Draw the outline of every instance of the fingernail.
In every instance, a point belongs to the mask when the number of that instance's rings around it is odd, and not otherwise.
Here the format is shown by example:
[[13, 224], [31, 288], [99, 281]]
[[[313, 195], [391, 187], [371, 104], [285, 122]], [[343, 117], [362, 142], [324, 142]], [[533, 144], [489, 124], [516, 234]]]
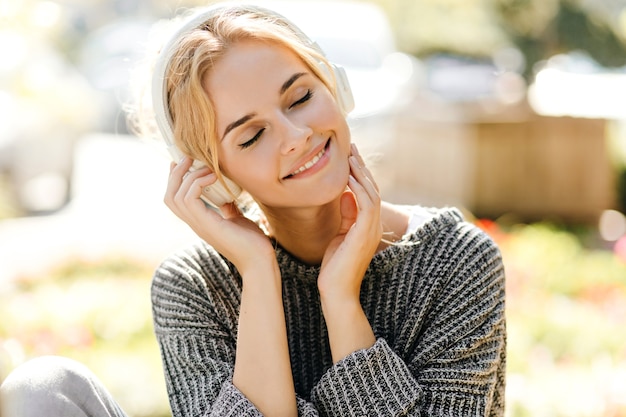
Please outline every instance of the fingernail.
[[351, 143], [351, 151], [352, 155], [359, 155], [356, 145], [353, 143]]
[[361, 166], [359, 161], [357, 157], [355, 156], [350, 156], [350, 161], [355, 165], [360, 168]]

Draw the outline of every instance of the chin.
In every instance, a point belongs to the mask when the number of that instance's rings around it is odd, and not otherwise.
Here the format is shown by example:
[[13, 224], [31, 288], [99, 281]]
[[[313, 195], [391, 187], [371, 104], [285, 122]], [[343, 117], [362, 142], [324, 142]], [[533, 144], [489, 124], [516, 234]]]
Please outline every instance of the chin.
[[349, 175], [349, 171], [346, 171], [345, 174], [339, 175], [331, 179], [323, 184], [316, 193], [316, 199], [322, 200], [319, 204], [327, 204], [340, 197], [347, 188], [348, 181]]

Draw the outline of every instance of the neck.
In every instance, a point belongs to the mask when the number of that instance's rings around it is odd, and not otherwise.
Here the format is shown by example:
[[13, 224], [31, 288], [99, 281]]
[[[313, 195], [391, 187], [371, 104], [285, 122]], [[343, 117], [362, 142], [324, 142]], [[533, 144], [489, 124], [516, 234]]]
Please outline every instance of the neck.
[[336, 235], [340, 225], [341, 219], [339, 198], [327, 204], [319, 207], [279, 209], [262, 207], [267, 220], [269, 232], [283, 248], [305, 263], [313, 265], [320, 264], [324, 254], [330, 242]]
[[[317, 207], [292, 209], [277, 209], [260, 206], [267, 221], [267, 227], [270, 234], [282, 247], [294, 256], [307, 264], [314, 265], [321, 264], [323, 256], [331, 240], [336, 236], [340, 226], [341, 218], [339, 198], [326, 205]], [[383, 238], [377, 250], [383, 250], [389, 243], [400, 239], [406, 230], [410, 215], [407, 209], [384, 202], [381, 205], [381, 219], [384, 229]]]

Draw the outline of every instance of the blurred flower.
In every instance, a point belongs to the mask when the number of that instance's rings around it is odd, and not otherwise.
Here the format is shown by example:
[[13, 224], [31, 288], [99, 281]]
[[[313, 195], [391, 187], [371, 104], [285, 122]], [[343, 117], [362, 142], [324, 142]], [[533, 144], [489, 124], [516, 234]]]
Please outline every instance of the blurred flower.
[[489, 235], [493, 239], [497, 242], [503, 242], [507, 237], [507, 233], [502, 229], [498, 223], [492, 220], [488, 219], [477, 219], [474, 224], [477, 226]]
[[626, 235], [618, 239], [614, 246], [614, 252], [618, 259], [622, 261], [625, 265], [626, 263]]

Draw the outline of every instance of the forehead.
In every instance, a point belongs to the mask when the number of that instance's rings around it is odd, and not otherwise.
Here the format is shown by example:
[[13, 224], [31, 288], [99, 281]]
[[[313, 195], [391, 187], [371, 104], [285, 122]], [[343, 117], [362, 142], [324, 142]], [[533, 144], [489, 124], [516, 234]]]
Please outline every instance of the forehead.
[[234, 43], [216, 63], [212, 69], [207, 73], [203, 82], [203, 86], [216, 107], [229, 98], [235, 98], [245, 91], [252, 93], [256, 91], [274, 91], [277, 95], [283, 82], [295, 72], [309, 72], [308, 67], [293, 51], [284, 46], [274, 43], [255, 40], [245, 40]]

